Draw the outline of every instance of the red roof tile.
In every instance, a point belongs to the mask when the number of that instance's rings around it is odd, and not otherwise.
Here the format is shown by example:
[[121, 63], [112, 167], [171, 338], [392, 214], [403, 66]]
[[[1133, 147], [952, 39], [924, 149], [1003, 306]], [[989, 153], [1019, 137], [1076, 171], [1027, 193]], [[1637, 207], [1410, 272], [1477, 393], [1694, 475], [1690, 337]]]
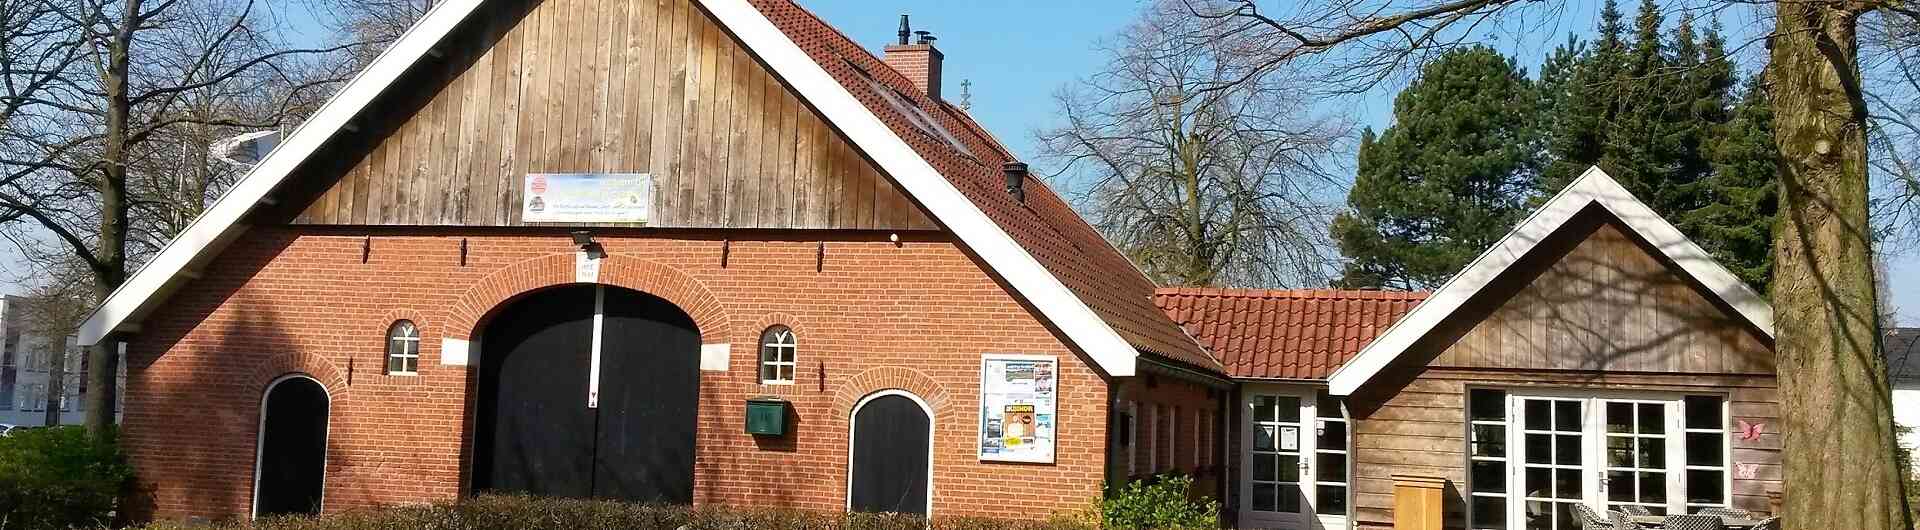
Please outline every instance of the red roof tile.
[[[1219, 364], [1193, 339], [1153, 304], [1155, 285], [1044, 183], [1030, 179], [1024, 204], [1006, 193], [1001, 166], [1015, 158], [962, 110], [927, 97], [906, 78], [863, 47], [790, 0], [748, 0], [774, 24], [946, 178], [1130, 344], [1142, 352], [1208, 370], [1222, 370]], [[872, 86], [875, 82], [905, 96], [961, 142], [963, 150], [913, 124], [913, 119], [896, 109]]]
[[1239, 378], [1325, 379], [1388, 327], [1426, 298], [1429, 293], [1392, 291], [1222, 289], [1211, 288], [1164, 288], [1156, 290], [1155, 304], [1201, 342], [1227, 368], [1228, 375]]

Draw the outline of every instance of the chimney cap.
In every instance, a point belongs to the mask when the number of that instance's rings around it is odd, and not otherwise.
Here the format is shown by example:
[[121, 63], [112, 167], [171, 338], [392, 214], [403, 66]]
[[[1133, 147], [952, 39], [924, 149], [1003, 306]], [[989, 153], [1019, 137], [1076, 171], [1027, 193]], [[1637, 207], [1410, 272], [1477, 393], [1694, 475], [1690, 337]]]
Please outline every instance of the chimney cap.
[[900, 15], [897, 36], [899, 45], [905, 45], [909, 44], [910, 37], [913, 33], [910, 28], [909, 15], [904, 13]]
[[925, 45], [932, 45], [937, 38], [930, 31], [922, 30], [918, 30], [913, 33], [918, 37], [916, 44]]

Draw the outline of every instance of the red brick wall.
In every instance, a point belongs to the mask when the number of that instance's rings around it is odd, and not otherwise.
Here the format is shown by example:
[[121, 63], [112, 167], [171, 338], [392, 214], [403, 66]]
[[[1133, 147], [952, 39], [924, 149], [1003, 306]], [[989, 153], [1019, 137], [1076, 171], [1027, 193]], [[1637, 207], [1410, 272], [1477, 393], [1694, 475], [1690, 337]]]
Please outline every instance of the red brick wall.
[[[1223, 395], [1201, 384], [1163, 375], [1144, 375], [1118, 383], [1120, 406], [1123, 411], [1130, 405], [1137, 411], [1134, 423], [1136, 431], [1131, 451], [1134, 464], [1130, 474], [1126, 455], [1116, 456], [1113, 463], [1116, 476], [1131, 476], [1137, 479], [1159, 474], [1176, 473], [1193, 476], [1197, 493], [1219, 498], [1216, 480], [1220, 475], [1219, 463], [1224, 461], [1215, 445], [1222, 434], [1213, 431], [1220, 427], [1214, 415], [1218, 413]], [[1205, 458], [1196, 460], [1201, 452], [1208, 453]], [[1208, 416], [1205, 421], [1197, 420], [1200, 415]]]
[[[890, 387], [912, 390], [935, 407], [934, 515], [1040, 516], [1083, 506], [1098, 495], [1104, 462], [1107, 384], [964, 253], [947, 241], [885, 242], [880, 234], [838, 233], [825, 246], [824, 271], [816, 272], [817, 241], [734, 241], [723, 269], [720, 240], [599, 235], [609, 257], [603, 266], [602, 282], [658, 291], [697, 318], [705, 341], [733, 343], [728, 372], [702, 372], [695, 502], [840, 510], [845, 502], [847, 411], [858, 397]], [[465, 490], [471, 386], [469, 367], [440, 365], [441, 338], [469, 336], [491, 302], [537, 285], [571, 281], [574, 249], [563, 232], [441, 232], [425, 235], [399, 228], [373, 234], [369, 262], [362, 264], [362, 235], [335, 228], [255, 228], [205, 268], [201, 278], [186, 285], [131, 338], [125, 440], [145, 495], [137, 509], [165, 518], [246, 516], [250, 508], [259, 401], [267, 382], [287, 372], [311, 372], [334, 396], [324, 504], [329, 513], [359, 507], [453, 499]], [[982, 464], [975, 457], [980, 353], [1023, 352], [1061, 356], [1060, 436], [1056, 465]], [[759, 386], [756, 371], [758, 334], [773, 322], [793, 327], [800, 343], [798, 385]], [[745, 397], [778, 394], [792, 401], [798, 421], [787, 438], [757, 439], [743, 433]], [[412, 319], [423, 331], [419, 377], [382, 376], [385, 330], [397, 318]], [[461, 237], [469, 239], [467, 266], [459, 265]]]

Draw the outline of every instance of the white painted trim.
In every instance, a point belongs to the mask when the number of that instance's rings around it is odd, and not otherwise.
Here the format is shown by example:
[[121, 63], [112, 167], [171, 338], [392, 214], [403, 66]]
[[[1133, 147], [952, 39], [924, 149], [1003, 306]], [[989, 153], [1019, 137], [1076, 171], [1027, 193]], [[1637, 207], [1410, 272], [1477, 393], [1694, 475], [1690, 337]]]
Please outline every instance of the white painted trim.
[[815, 107], [855, 145], [951, 231], [1079, 347], [1109, 376], [1134, 376], [1138, 352], [1068, 288], [858, 100], [747, 0], [696, 0], [809, 103]]
[[83, 323], [78, 334], [80, 344], [90, 346], [142, 316], [166, 294], [188, 278], [183, 274], [206, 260], [247, 228], [241, 221], [258, 204], [264, 204], [271, 193], [280, 183], [351, 121], [485, 0], [447, 0], [440, 2], [332, 98], [201, 215], [113, 293]]
[[[266, 418], [268, 413], [267, 403], [274, 389], [283, 382], [294, 379], [307, 379], [321, 388], [328, 401], [328, 418], [325, 436], [330, 440], [331, 436], [331, 414], [333, 410], [333, 403], [330, 389], [313, 377], [302, 373], [294, 373], [281, 376], [270, 382], [261, 395], [260, 400], [256, 432], [255, 459], [253, 471], [252, 499], [251, 497], [249, 519], [257, 518], [261, 466], [262, 462]], [[329, 444], [323, 443], [322, 454], [321, 493], [321, 506], [324, 506], [326, 476], [325, 469]]]
[[594, 308], [592, 323], [592, 334], [590, 348], [590, 362], [589, 385], [587, 400], [587, 408], [597, 410], [601, 375], [602, 350], [605, 310], [605, 285], [595, 285]]
[[1542, 242], [1562, 230], [1569, 221], [1590, 205], [1599, 204], [1705, 288], [1761, 332], [1773, 337], [1773, 311], [1767, 300], [1734, 275], [1599, 168], [1592, 167], [1388, 329], [1330, 377], [1330, 392], [1339, 396], [1351, 395], [1421, 338], [1432, 331]]
[[889, 389], [871, 393], [859, 400], [849, 412], [849, 429], [846, 472], [844, 485], [845, 491], [844, 510], [851, 511], [852, 480], [854, 467], [853, 456], [857, 441], [858, 414], [865, 405], [878, 398], [889, 396], [903, 396], [911, 400], [921, 408], [928, 419], [928, 448], [926, 516], [930, 520], [933, 515], [934, 475], [935, 451], [938, 420], [929, 404], [916, 394], [904, 390]]

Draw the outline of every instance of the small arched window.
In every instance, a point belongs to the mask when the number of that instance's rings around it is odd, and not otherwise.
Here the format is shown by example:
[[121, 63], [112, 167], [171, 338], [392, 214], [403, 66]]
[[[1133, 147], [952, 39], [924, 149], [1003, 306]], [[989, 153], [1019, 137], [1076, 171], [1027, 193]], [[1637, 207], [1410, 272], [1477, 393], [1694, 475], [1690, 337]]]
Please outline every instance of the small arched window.
[[790, 328], [780, 325], [775, 325], [766, 329], [761, 336], [760, 363], [760, 379], [763, 384], [792, 384], [795, 379], [797, 344], [796, 337]]
[[416, 375], [419, 363], [420, 337], [417, 327], [410, 320], [398, 320], [391, 325], [387, 337], [386, 373], [390, 375]]

